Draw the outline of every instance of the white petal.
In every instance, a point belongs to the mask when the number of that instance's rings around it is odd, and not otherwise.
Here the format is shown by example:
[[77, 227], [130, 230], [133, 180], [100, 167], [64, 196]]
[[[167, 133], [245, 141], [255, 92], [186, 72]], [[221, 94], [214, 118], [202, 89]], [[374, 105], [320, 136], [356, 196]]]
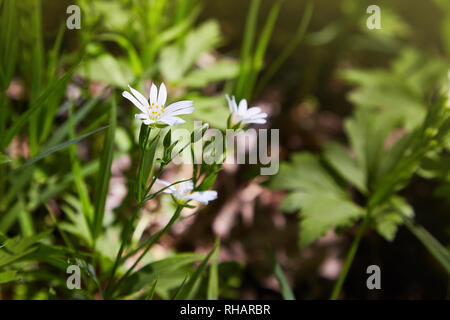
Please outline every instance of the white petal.
[[147, 119], [143, 121], [145, 123], [143, 124], [149, 125], [155, 122], [155, 121], [148, 119]]
[[247, 119], [256, 119], [267, 118], [267, 114], [265, 113], [260, 113], [255, 115], [249, 116], [244, 117]]
[[146, 119], [148, 118], [148, 114], [135, 114], [135, 119]]
[[247, 111], [248, 105], [246, 99], [242, 99], [239, 104], [238, 110], [238, 114], [243, 115]]
[[192, 106], [191, 108], [177, 109], [179, 110], [171, 111], [165, 113], [166, 116], [172, 116], [186, 114], [190, 114], [194, 112], [194, 108]]
[[206, 204], [210, 201], [217, 199], [217, 192], [215, 191], [210, 191], [212, 190], [208, 191], [200, 192], [195, 192], [189, 195], [189, 199], [195, 200], [201, 203]]
[[179, 125], [184, 123], [186, 122], [182, 119], [178, 117], [166, 116], [161, 116], [159, 119], [159, 121], [167, 124], [173, 126]]
[[125, 91], [122, 94], [123, 97], [127, 99], [131, 102], [138, 108], [143, 112], [146, 113], [147, 111], [145, 107], [132, 95], [129, 92]]
[[193, 105], [193, 101], [183, 100], [185, 101], [179, 101], [171, 104], [165, 108], [165, 111], [168, 112], [190, 107]]
[[168, 188], [163, 191], [165, 193], [172, 193], [176, 191], [176, 188], [173, 186], [169, 186], [172, 184], [168, 182], [163, 180], [157, 179], [155, 182], [159, 184], [161, 184]]
[[164, 105], [165, 105], [167, 97], [167, 91], [166, 87], [164, 83], [161, 83], [159, 90], [157, 105], [161, 106]]
[[143, 106], [148, 107], [149, 107], [149, 104], [147, 99], [138, 91], [134, 89], [130, 86], [128, 86], [132, 93], [138, 100]]
[[266, 123], [266, 119], [250, 119], [246, 120], [243, 120], [242, 123], [244, 124], [248, 124], [252, 123], [257, 124], [264, 124]]
[[246, 116], [252, 116], [257, 114], [261, 112], [261, 108], [257, 107], [252, 107], [248, 109], [246, 113]]
[[154, 103], [155, 105], [157, 102], [157, 98], [158, 90], [155, 84], [152, 83], [150, 91], [150, 96], [149, 94], [150, 100], [150, 104]]
[[[178, 188], [179, 192], [183, 194], [191, 192], [194, 188], [194, 186], [193, 182], [189, 180], [190, 181], [184, 181], [178, 184]], [[182, 179], [180, 180], [184, 180], [186, 179]]]
[[227, 98], [229, 108], [231, 113], [233, 113], [234, 112], [235, 106], [233, 102], [233, 99], [232, 101], [228, 94], [226, 94], [226, 100]]

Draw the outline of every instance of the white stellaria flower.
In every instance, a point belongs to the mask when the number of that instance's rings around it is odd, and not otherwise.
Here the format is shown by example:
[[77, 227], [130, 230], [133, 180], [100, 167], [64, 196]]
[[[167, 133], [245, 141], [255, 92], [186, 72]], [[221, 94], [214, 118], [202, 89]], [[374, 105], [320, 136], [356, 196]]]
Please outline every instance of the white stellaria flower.
[[193, 105], [193, 101], [180, 101], [173, 103], [166, 107], [167, 93], [166, 87], [163, 82], [159, 89], [159, 94], [156, 85], [152, 84], [149, 95], [149, 100], [146, 99], [141, 93], [129, 86], [131, 93], [124, 91], [121, 95], [134, 104], [142, 113], [135, 114], [135, 119], [141, 119], [146, 125], [159, 124], [174, 126], [177, 125], [182, 124], [186, 122], [176, 115], [189, 114], [194, 111]]
[[156, 182], [160, 184], [164, 185], [168, 188], [163, 191], [165, 193], [170, 194], [177, 200], [183, 202], [187, 201], [194, 200], [206, 205], [210, 201], [217, 199], [217, 192], [211, 190], [199, 192], [192, 192], [194, 188], [194, 185], [192, 181], [184, 181], [180, 183], [173, 185], [170, 183], [163, 180], [157, 179]]
[[266, 123], [267, 114], [261, 112], [261, 108], [255, 107], [248, 108], [248, 105], [246, 99], [242, 99], [237, 105], [234, 95], [231, 99], [227, 94], [226, 96], [230, 111], [232, 115], [231, 118], [231, 124], [234, 125], [240, 122], [243, 125], [254, 123], [257, 124], [262, 124]]

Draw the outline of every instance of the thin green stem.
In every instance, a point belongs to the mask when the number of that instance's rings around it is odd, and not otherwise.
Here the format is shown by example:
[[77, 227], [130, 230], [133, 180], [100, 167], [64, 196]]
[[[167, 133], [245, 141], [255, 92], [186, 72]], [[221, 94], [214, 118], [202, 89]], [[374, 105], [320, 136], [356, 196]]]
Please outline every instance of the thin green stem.
[[145, 138], [143, 146], [144, 146], [140, 159], [139, 168], [138, 170], [137, 197], [138, 202], [141, 202], [142, 198], [142, 194], [143, 174], [143, 169], [144, 159], [146, 154], [146, 150], [149, 137], [151, 133], [151, 130], [148, 130], [147, 134]]
[[120, 285], [129, 275], [135, 268], [138, 264], [151, 248], [160, 238], [160, 237], [168, 231], [178, 219], [180, 215], [183, 208], [183, 206], [179, 205], [176, 210], [171, 219], [165, 227], [152, 236], [145, 249], [134, 263], [126, 272], [120, 279], [117, 283], [111, 290], [111, 292], [114, 292], [114, 289], [120, 286]]
[[131, 220], [130, 218], [125, 228], [125, 230], [124, 237], [123, 237], [121, 245], [118, 252], [112, 269], [110, 274], [108, 283], [107, 287], [105, 291], [105, 295], [108, 296], [110, 287], [112, 283], [120, 261], [125, 248], [129, 241], [129, 239], [132, 227], [135, 219], [141, 207], [141, 206], [140, 202], [136, 207], [132, 214]]
[[364, 231], [368, 223], [370, 214], [370, 209], [366, 214], [355, 238], [348, 253], [342, 270], [330, 296], [330, 300], [337, 300], [341, 291], [344, 282], [351, 266], [359, 245], [361, 239]]

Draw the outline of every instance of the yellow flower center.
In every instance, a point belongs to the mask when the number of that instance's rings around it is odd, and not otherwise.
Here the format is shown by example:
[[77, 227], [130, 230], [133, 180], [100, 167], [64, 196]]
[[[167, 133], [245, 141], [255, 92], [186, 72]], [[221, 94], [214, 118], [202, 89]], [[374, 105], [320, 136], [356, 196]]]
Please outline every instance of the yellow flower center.
[[158, 120], [160, 117], [165, 111], [164, 109], [164, 105], [158, 106], [160, 105], [155, 105], [153, 102], [149, 108], [148, 106], [149, 112], [148, 110], [149, 118], [150, 119], [154, 121]]

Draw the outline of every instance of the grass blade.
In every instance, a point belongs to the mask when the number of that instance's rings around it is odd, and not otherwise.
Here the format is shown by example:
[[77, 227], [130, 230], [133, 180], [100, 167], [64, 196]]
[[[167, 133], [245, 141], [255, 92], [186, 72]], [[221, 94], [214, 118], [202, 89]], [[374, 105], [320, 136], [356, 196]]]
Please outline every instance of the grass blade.
[[280, 265], [275, 261], [274, 273], [279, 283], [281, 289], [281, 293], [285, 301], [286, 300], [295, 300], [295, 297], [291, 289]]
[[1, 71], [0, 76], [2, 92], [7, 89], [12, 78], [14, 71], [18, 55], [17, 54], [19, 39], [16, 34], [17, 20], [17, 1], [9, 0], [4, 2], [1, 15], [0, 24], [0, 38], [2, 45], [0, 49], [1, 64], [0, 67]]
[[423, 227], [414, 223], [411, 219], [403, 215], [403, 218], [407, 227], [417, 238], [425, 247], [430, 253], [442, 266], [446, 270], [449, 275], [450, 273], [450, 252], [435, 238]]
[[4, 148], [8, 146], [11, 141], [18, 133], [27, 122], [33, 114], [41, 109], [47, 105], [46, 103], [50, 97], [61, 90], [63, 90], [67, 83], [70, 79], [74, 71], [78, 64], [74, 65], [65, 75], [58, 79], [55, 83], [48, 87], [36, 101], [32, 103], [33, 107], [30, 108], [17, 119], [11, 128], [7, 131], [5, 136], [1, 142], [1, 147]]
[[[218, 268], [218, 254], [219, 250], [215, 250], [213, 256], [212, 255], [212, 260], [210, 268], [208, 284], [207, 295], [207, 299], [210, 300], [218, 300], [219, 296], [219, 289]], [[219, 248], [220, 246], [220, 239], [218, 236], [216, 239], [216, 247]]]
[[252, 68], [252, 49], [255, 36], [256, 29], [257, 23], [257, 19], [261, 0], [252, 0], [251, 3], [247, 19], [244, 36], [243, 45], [241, 53], [241, 62], [238, 81], [236, 87], [235, 94], [238, 100], [242, 99], [244, 93], [245, 85]]
[[103, 126], [105, 127], [102, 127], [87, 133], [83, 135], [55, 146], [43, 152], [31, 159], [30, 159], [23, 164], [19, 167], [12, 171], [6, 178], [15, 173], [27, 167], [48, 156], [53, 153], [79, 142], [94, 134], [99, 132], [109, 127], [107, 126]]
[[110, 124], [106, 136], [100, 164], [100, 170], [97, 179], [96, 191], [94, 197], [94, 216], [93, 231], [94, 239], [100, 234], [103, 223], [106, 199], [109, 188], [109, 182], [111, 175], [111, 168], [114, 151], [114, 146], [116, 123], [116, 99], [114, 95], [113, 97], [110, 115]]
[[192, 299], [194, 295], [196, 290], [195, 289], [196, 285], [200, 279], [201, 276], [206, 267], [207, 264], [212, 255], [218, 250], [219, 245], [219, 241], [216, 241], [214, 248], [211, 251], [205, 258], [197, 268], [188, 281], [180, 290], [179, 294], [175, 297], [175, 299], [180, 300]]
[[9, 271], [1, 272], [0, 273], [0, 284], [2, 284], [18, 280], [20, 279], [17, 275], [17, 270], [7, 270]]
[[269, 16], [264, 27], [256, 48], [253, 60], [253, 66], [251, 72], [250, 72], [248, 81], [246, 81], [246, 85], [245, 96], [250, 100], [252, 95], [257, 76], [262, 68], [263, 67], [264, 59], [268, 44], [271, 38], [275, 24], [278, 18], [279, 12], [281, 8], [282, 0], [278, 0], [272, 7], [270, 11]]
[[255, 91], [255, 95], [256, 94], [260, 93], [263, 88], [265, 88], [268, 83], [284, 63], [286, 60], [294, 51], [304, 38], [307, 29], [311, 20], [312, 15], [313, 11], [313, 1], [308, 1], [307, 5], [300, 24], [297, 30], [293, 40], [289, 43], [277, 58], [270, 66], [267, 71], [259, 82]]
[[11, 160], [8, 156], [0, 152], [0, 165], [10, 162]]
[[[90, 199], [88, 190], [87, 185], [83, 177], [82, 172], [82, 167], [76, 153], [76, 146], [72, 144], [69, 149], [73, 176], [74, 176], [75, 186], [81, 203], [83, 216], [84, 216], [86, 223], [90, 228], [91, 236], [93, 236], [92, 229], [93, 218], [94, 212], [93, 206]], [[70, 106], [69, 113], [69, 120], [70, 135], [72, 139], [75, 135], [75, 127], [73, 123], [72, 114], [72, 106]]]
[[157, 285], [158, 280], [156, 279], [154, 282], [153, 286], [152, 287], [146, 297], [146, 300], [152, 300], [153, 298], [154, 293]]

